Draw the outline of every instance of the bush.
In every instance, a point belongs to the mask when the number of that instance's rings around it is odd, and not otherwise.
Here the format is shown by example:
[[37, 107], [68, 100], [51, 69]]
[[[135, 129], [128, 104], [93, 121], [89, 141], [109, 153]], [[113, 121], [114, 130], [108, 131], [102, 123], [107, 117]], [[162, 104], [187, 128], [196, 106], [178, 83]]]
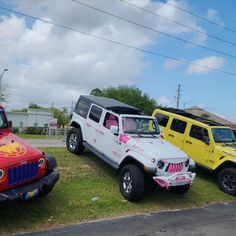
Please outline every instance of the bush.
[[42, 127], [27, 127], [26, 130], [26, 134], [37, 134], [37, 135], [42, 133], [44, 128]]
[[13, 132], [14, 134], [19, 133], [19, 128], [15, 127], [12, 127], [11, 130], [12, 134]]

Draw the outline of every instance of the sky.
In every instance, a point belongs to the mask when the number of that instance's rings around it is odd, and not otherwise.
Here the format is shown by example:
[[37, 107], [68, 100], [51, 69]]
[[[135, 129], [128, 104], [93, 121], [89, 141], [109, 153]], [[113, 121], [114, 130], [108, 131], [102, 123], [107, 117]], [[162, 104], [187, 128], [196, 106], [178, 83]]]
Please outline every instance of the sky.
[[[236, 59], [236, 0], [125, 0], [135, 5], [143, 8], [151, 12], [144, 11], [119, 0], [77, 0], [78, 2], [70, 0], [42, 0], [38, 1], [26, 0], [0, 0], [0, 6], [74, 29], [154, 53], [150, 54], [137, 50], [112, 43], [71, 30], [63, 28], [1, 9], [0, 14], [0, 74], [6, 67], [8, 71], [1, 77], [9, 95], [5, 105], [8, 110], [27, 107], [31, 103], [35, 103], [44, 107], [49, 107], [53, 105], [57, 107], [71, 107], [72, 101], [76, 101], [81, 94], [89, 94], [93, 88], [103, 88], [122, 85], [135, 86], [156, 100], [159, 105], [176, 107], [177, 86], [181, 84], [180, 108], [198, 106], [232, 121], [236, 123], [236, 69], [235, 65]], [[137, 24], [131, 23], [77, 3], [81, 2], [125, 19]], [[212, 24], [193, 15], [182, 11], [178, 8], [182, 8], [203, 18], [218, 23]], [[187, 64], [169, 58], [175, 58], [187, 61], [194, 64]], [[176, 24], [171, 21], [179, 22], [187, 27]]]

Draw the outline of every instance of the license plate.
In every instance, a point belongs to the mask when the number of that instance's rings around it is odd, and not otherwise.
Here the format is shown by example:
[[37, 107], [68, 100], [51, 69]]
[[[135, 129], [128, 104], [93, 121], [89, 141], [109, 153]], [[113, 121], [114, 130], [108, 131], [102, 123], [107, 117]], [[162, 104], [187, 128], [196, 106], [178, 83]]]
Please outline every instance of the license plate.
[[39, 189], [35, 189], [35, 190], [29, 192], [24, 195], [23, 199], [26, 200], [27, 200], [38, 195], [39, 193]]

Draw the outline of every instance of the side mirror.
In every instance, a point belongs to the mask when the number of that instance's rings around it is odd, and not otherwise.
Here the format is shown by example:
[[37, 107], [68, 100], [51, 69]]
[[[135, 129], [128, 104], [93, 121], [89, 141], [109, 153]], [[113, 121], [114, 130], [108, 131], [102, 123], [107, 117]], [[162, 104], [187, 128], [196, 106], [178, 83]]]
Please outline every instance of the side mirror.
[[115, 134], [113, 135], [118, 135], [118, 126], [111, 125], [110, 128], [110, 133]]
[[203, 136], [202, 140], [205, 144], [209, 145], [210, 143], [209, 137], [205, 136]]
[[8, 122], [8, 126], [11, 130], [12, 126], [12, 121], [10, 119]]

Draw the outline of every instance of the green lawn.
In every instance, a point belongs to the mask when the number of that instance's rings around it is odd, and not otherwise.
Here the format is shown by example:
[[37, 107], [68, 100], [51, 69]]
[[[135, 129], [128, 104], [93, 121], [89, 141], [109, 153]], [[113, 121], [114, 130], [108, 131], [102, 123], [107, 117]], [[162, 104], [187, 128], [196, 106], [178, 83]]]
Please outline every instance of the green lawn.
[[203, 172], [198, 173], [194, 186], [186, 195], [182, 196], [175, 195], [168, 192], [159, 190], [153, 186], [149, 186], [142, 201], [136, 203], [132, 203], [125, 200], [120, 193], [118, 185], [119, 174], [89, 152], [87, 152], [82, 156], [77, 156], [70, 153], [64, 148], [45, 148], [44, 151], [57, 156], [58, 168], [61, 174], [60, 180], [53, 190], [47, 197], [26, 202], [15, 203], [1, 208], [0, 215], [0, 234], [6, 234], [24, 231], [31, 231], [40, 230], [60, 225], [82, 222], [90, 220], [127, 215], [153, 212], [170, 209], [175, 209], [202, 206], [209, 203], [234, 201], [235, 197], [226, 194], [220, 191], [213, 178], [213, 177]]
[[65, 136], [63, 135], [46, 135], [38, 134], [40, 135], [30, 134], [15, 134], [18, 136], [25, 139], [56, 139], [61, 140], [65, 139]]

